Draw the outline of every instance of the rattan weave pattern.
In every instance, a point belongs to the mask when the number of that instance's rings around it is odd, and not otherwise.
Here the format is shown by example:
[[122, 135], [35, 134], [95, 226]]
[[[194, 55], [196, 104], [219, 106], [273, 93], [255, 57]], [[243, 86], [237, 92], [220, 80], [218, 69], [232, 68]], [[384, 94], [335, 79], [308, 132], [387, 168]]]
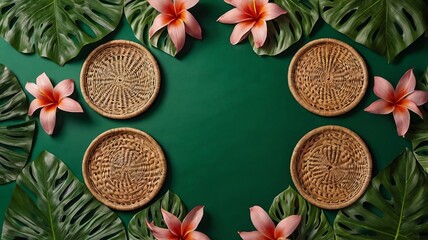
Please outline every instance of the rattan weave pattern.
[[117, 128], [105, 132], [97, 137], [89, 146], [84, 156], [82, 167], [84, 180], [89, 189], [96, 198], [109, 207], [120, 210], [133, 210], [142, 206], [150, 201], [159, 191], [165, 179], [167, 167], [165, 158], [162, 150], [155, 140], [145, 133], [139, 130], [130, 128]]
[[372, 165], [371, 155], [362, 139], [357, 134], [346, 128], [338, 126], [329, 125], [315, 129], [305, 135], [298, 143], [295, 148], [291, 159], [290, 168], [293, 182], [301, 195], [311, 203], [319, 207], [327, 209], [338, 209], [346, 207], [356, 201], [365, 191], [371, 179]]
[[117, 119], [125, 119], [133, 117], [142, 113], [152, 104], [158, 93], [160, 86], [160, 72], [156, 61], [149, 51], [139, 44], [130, 41], [120, 40], [114, 40], [100, 46], [95, 49], [87, 58], [82, 68], [80, 79], [82, 94], [89, 106], [102, 115], [106, 117]]
[[325, 38], [312, 41], [299, 50], [293, 58], [289, 66], [288, 79], [289, 88], [296, 100], [305, 108], [309, 111], [322, 116], [335, 116], [343, 114], [349, 111], [357, 105], [363, 97], [366, 91], [368, 84], [368, 74], [365, 62], [359, 54], [349, 45], [338, 40]]

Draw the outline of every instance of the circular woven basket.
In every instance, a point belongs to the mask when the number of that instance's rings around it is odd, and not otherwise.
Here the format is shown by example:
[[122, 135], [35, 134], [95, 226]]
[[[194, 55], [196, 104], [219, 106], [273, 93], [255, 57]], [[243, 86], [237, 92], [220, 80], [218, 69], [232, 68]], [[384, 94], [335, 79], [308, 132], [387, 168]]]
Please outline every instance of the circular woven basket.
[[130, 41], [118, 40], [114, 40], [100, 46], [95, 49], [86, 59], [81, 70], [80, 83], [83, 97], [90, 107], [103, 116], [116, 119], [125, 119], [137, 116], [146, 110], [154, 101], [159, 91], [160, 85], [160, 72], [156, 61], [149, 51], [141, 45]]
[[149, 202], [158, 192], [162, 186], [166, 176], [167, 167], [165, 158], [162, 150], [155, 140], [146, 133], [136, 129], [128, 128], [117, 128], [105, 132], [98, 136], [90, 145], [85, 153], [82, 165], [83, 176], [85, 183], [94, 196], [101, 202], [111, 208], [119, 210], [133, 210], [142, 206]]
[[319, 207], [326, 209], [340, 209], [350, 205], [358, 199], [365, 191], [371, 179], [372, 165], [371, 155], [362, 139], [357, 134], [346, 128], [337, 126], [324, 126], [311, 131], [304, 136], [298, 143], [293, 152], [290, 165], [292, 179], [297, 189], [302, 196], [311, 203]]
[[296, 53], [290, 64], [288, 74], [288, 83], [291, 92], [300, 105], [313, 113], [324, 116], [335, 116], [343, 114], [349, 111], [357, 105], [363, 97], [366, 91], [368, 84], [368, 73], [365, 62], [359, 54], [350, 46], [338, 40], [328, 38], [315, 40], [307, 44]]

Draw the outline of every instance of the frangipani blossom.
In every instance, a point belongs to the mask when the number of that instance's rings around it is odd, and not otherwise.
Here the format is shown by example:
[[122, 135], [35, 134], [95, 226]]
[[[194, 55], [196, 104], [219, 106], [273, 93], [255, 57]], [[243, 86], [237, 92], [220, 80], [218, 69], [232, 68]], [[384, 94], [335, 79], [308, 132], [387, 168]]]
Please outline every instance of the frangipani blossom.
[[149, 223], [146, 219], [146, 224], [151, 231], [154, 237], [158, 240], [210, 240], [210, 238], [204, 234], [198, 231], [195, 231], [201, 220], [203, 216], [203, 206], [197, 206], [189, 212], [182, 222], [175, 216], [162, 208], [162, 215], [166, 225], [167, 225], [168, 229], [160, 228], [156, 226], [151, 222]]
[[64, 80], [62, 81], [54, 88], [50, 80], [47, 75], [44, 73], [36, 78], [36, 83], [26, 83], [25, 87], [28, 92], [36, 98], [31, 103], [29, 107], [28, 115], [32, 116], [37, 109], [42, 108], [40, 115], [40, 122], [42, 127], [47, 134], [51, 135], [54, 130], [56, 122], [56, 112], [57, 108], [69, 112], [83, 112], [83, 110], [78, 102], [68, 97], [74, 92], [74, 81], [70, 79]]
[[413, 69], [409, 69], [401, 78], [398, 83], [395, 90], [391, 84], [388, 81], [381, 77], [375, 76], [374, 91], [375, 95], [381, 98], [373, 103], [364, 110], [368, 112], [378, 114], [387, 114], [392, 113], [397, 127], [398, 136], [404, 136], [408, 130], [410, 123], [410, 114], [408, 110], [410, 110], [417, 114], [423, 119], [423, 115], [418, 107], [419, 106], [425, 104], [428, 100], [428, 92], [415, 90], [416, 80], [413, 73]]
[[234, 45], [240, 42], [247, 37], [250, 31], [254, 39], [255, 46], [259, 48], [264, 45], [267, 37], [267, 26], [266, 21], [274, 19], [281, 15], [288, 13], [275, 3], [268, 3], [268, 0], [225, 0], [225, 2], [235, 7], [235, 8], [227, 12], [216, 21], [227, 24], [236, 24], [230, 38], [231, 45]]
[[170, 37], [173, 43], [176, 48], [176, 54], [183, 48], [185, 41], [186, 36], [186, 32], [191, 36], [197, 39], [202, 39], [202, 31], [200, 25], [191, 13], [186, 9], [190, 9], [198, 3], [198, 0], [148, 0], [149, 4], [160, 13], [155, 19], [152, 26], [149, 30], [149, 37], [152, 38], [156, 32], [167, 26], [167, 30]]
[[255, 206], [250, 209], [250, 215], [252, 222], [255, 227], [257, 231], [247, 232], [238, 232], [243, 240], [283, 240], [287, 239], [293, 233], [300, 223], [301, 219], [300, 215], [291, 215], [287, 217], [280, 221], [275, 228], [275, 225], [269, 216], [260, 206]]

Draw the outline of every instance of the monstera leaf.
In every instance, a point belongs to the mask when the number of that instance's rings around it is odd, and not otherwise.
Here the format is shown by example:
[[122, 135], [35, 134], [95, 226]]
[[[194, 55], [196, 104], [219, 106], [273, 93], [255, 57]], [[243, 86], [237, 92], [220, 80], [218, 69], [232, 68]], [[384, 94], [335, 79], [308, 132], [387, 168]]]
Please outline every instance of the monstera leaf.
[[319, 17], [318, 10], [318, 0], [273, 0], [273, 2], [277, 4], [287, 11], [287, 14], [267, 22], [268, 30], [268, 35], [265, 43], [262, 47], [258, 48], [255, 45], [252, 35], [248, 36], [254, 51], [259, 55], [268, 55], [273, 56], [279, 54], [296, 42], [301, 39], [302, 36], [308, 36], [312, 30]]
[[172, 41], [165, 30], [165, 29], [158, 32], [150, 39], [149, 36], [149, 30], [152, 25], [154, 20], [158, 13], [146, 0], [125, 0], [125, 15], [136, 37], [147, 46], [150, 44], [155, 47], [159, 49], [172, 56], [175, 56], [176, 52], [176, 49]]
[[63, 65], [78, 54], [83, 46], [99, 40], [115, 29], [121, 18], [123, 7], [123, 0], [0, 0], [0, 36], [10, 43], [14, 48], [23, 53], [31, 53], [35, 52], [41, 56], [46, 57], [61, 65]]
[[146, 219], [154, 222], [156, 226], [166, 228], [162, 215], [161, 210], [162, 208], [175, 215], [181, 220], [186, 216], [186, 211], [179, 197], [175, 194], [169, 191], [167, 193], [154, 203], [150, 206], [144, 209], [138, 213], [133, 217], [129, 223], [128, 228], [128, 235], [130, 240], [155, 240], [155, 239], [150, 231], [147, 227], [146, 223]]
[[[424, 169], [428, 172], [428, 123], [427, 119], [428, 117], [425, 113], [424, 120], [418, 119], [411, 123], [409, 130], [404, 137], [411, 141], [415, 156]], [[428, 68], [427, 68], [421, 80], [417, 82], [418, 89], [428, 91]], [[426, 108], [426, 104], [424, 107]]]
[[418, 89], [426, 91], [428, 91], [428, 67], [427, 67], [420, 81], [417, 82], [417, 85]]
[[3, 228], [2, 239], [6, 240], [19, 239], [35, 239], [39, 240], [50, 239], [114, 239], [122, 240], [126, 238], [126, 231], [120, 219], [110, 209], [103, 205], [94, 198], [86, 188], [59, 159], [47, 152], [43, 152], [35, 161], [26, 166], [22, 172], [18, 177], [17, 184], [12, 196], [12, 200], [6, 213]]
[[395, 240], [400, 239], [425, 239], [428, 235], [428, 205], [426, 201], [428, 194], [428, 175], [420, 166], [417, 162], [411, 151], [407, 150], [397, 158], [384, 170], [379, 173], [372, 181], [365, 194], [354, 204], [338, 213], [334, 224], [334, 228], [337, 239], [345, 239], [349, 240], [356, 239], [378, 239], [387, 240], [391, 239]]
[[428, 116], [425, 114], [425, 120], [420, 121], [419, 119], [417, 123], [412, 123], [409, 130], [406, 134], [405, 137], [411, 141], [414, 153], [414, 154], [416, 158], [420, 164], [425, 170], [428, 174], [428, 122], [426, 119]]
[[401, 0], [397, 1], [383, 0], [370, 1], [368, 0], [320, 0], [320, 9], [323, 19], [334, 28], [344, 34], [356, 41], [386, 56], [389, 62], [399, 53], [406, 48], [425, 32], [427, 28], [428, 16], [428, 10], [424, 0]]
[[[6, 126], [0, 127], [0, 184], [4, 184], [15, 180], [27, 161], [32, 145], [35, 126], [35, 122], [32, 120], [26, 120], [25, 117], [27, 115], [28, 105], [26, 97], [18, 81], [13, 73], [3, 65], [0, 64], [0, 122], [6, 122]], [[15, 123], [20, 120], [25, 122], [17, 124]]]
[[322, 210], [315, 206], [309, 203], [290, 187], [278, 195], [274, 200], [270, 208], [269, 213], [273, 220], [279, 222], [287, 216], [296, 214], [302, 216], [300, 224], [292, 236], [292, 239], [304, 239], [309, 240], [313, 239], [320, 240], [329, 240], [334, 239], [334, 232]]

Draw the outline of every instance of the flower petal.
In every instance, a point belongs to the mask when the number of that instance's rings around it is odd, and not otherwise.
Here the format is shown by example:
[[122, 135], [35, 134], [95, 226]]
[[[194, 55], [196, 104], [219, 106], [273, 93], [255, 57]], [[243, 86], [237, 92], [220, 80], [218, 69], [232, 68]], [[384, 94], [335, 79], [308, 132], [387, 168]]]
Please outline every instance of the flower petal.
[[55, 99], [59, 101], [60, 100], [71, 95], [73, 93], [74, 89], [74, 81], [70, 79], [66, 79], [68, 80], [64, 80], [57, 84], [53, 90], [53, 92]]
[[227, 12], [218, 18], [217, 21], [226, 24], [235, 24], [240, 22], [245, 21], [253, 20], [253, 18], [249, 15], [243, 12], [239, 9], [237, 8], [235, 8]]
[[159, 12], [162, 13], [166, 14], [175, 15], [174, 7], [173, 2], [172, 0], [147, 0], [149, 4]]
[[197, 231], [195, 231], [188, 233], [184, 238], [184, 240], [210, 240], [210, 238], [208, 236], [201, 232]]
[[226, 3], [231, 5], [235, 7], [237, 7], [237, 5], [240, 1], [241, 3], [241, 0], [224, 0], [225, 3], [226, 1]]
[[58, 106], [58, 108], [64, 111], [71, 112], [83, 112], [83, 110], [79, 103], [76, 101], [70, 98], [66, 97], [61, 100]]
[[187, 11], [181, 13], [180, 17], [184, 23], [185, 25], [185, 31], [191, 36], [197, 39], [202, 39], [202, 31], [200, 25], [191, 13]]
[[161, 209], [163, 217], [164, 220], [169, 230], [176, 236], [181, 236], [181, 221], [174, 215], [163, 209]]
[[258, 9], [260, 9], [266, 5], [267, 3], [268, 5], [269, 0], [253, 0], [250, 2], [254, 1], [254, 3]]
[[374, 102], [366, 108], [365, 107], [364, 111], [376, 114], [387, 114], [391, 113], [394, 109], [394, 104], [388, 102], [383, 100], [384, 99], [380, 99]]
[[174, 4], [176, 13], [177, 15], [184, 11], [193, 7], [200, 1], [198, 0], [174, 0]]
[[44, 101], [45, 100], [39, 99], [34, 99], [31, 103], [29, 107], [28, 114], [30, 116], [34, 115], [33, 114], [37, 109], [51, 105], [52, 103]]
[[160, 228], [154, 225], [153, 222], [149, 223], [146, 219], [146, 224], [152, 233], [154, 237], [158, 240], [180, 240], [180, 238], [171, 233], [168, 229], [166, 229]]
[[38, 87], [35, 83], [27, 82], [25, 86], [26, 90], [32, 95], [36, 98], [39, 99], [43, 99], [45, 101], [49, 101], [49, 99], [48, 98], [44, 96], [44, 94], [40, 92]]
[[428, 100], [428, 92], [424, 91], [416, 90], [414, 92], [409, 95], [408, 95], [406, 99], [413, 102], [418, 106], [425, 104]]
[[278, 5], [274, 3], [267, 3], [264, 7], [262, 14], [262, 18], [266, 21], [274, 19], [281, 15], [288, 13]]
[[422, 118], [423, 118], [423, 114], [422, 113], [418, 107], [415, 103], [406, 99], [402, 99], [404, 100], [400, 101], [399, 106], [405, 107], [406, 108], [412, 111], [417, 114]]
[[182, 20], [178, 19], [178, 20], [173, 21], [169, 24], [167, 28], [168, 32], [169, 35], [176, 48], [176, 53], [177, 53], [183, 48], [185, 41], [185, 26]]
[[253, 231], [251, 232], [238, 232], [238, 233], [243, 240], [270, 240], [270, 238], [265, 237], [265, 236], [257, 231]]
[[39, 91], [47, 97], [52, 99], [53, 101], [53, 86], [50, 80], [46, 74], [47, 73], [43, 73], [37, 77], [36, 82], [37, 86]]
[[267, 36], [267, 25], [265, 21], [263, 20], [259, 20], [253, 27], [251, 30], [251, 31], [254, 41], [256, 48], [258, 48], [262, 47], [266, 40]]
[[394, 110], [393, 112], [393, 116], [396, 124], [397, 130], [398, 135], [403, 137], [408, 130], [410, 123], [410, 114], [407, 108], [397, 105]]
[[256, 23], [253, 21], [245, 21], [237, 24], [234, 28], [230, 38], [230, 41], [232, 45], [235, 45], [240, 42], [247, 37], [249, 32], [254, 25]]
[[203, 216], [203, 206], [197, 206], [191, 210], [184, 219], [181, 227], [181, 231], [183, 236], [187, 235], [188, 233], [193, 231], [196, 229], [200, 222]]
[[402, 76], [398, 83], [396, 87], [395, 94], [395, 98], [398, 102], [399, 101], [411, 93], [415, 90], [416, 82], [416, 81], [415, 77], [413, 73], [413, 69], [411, 68]]
[[170, 23], [175, 19], [173, 16], [165, 14], [159, 14], [155, 19], [153, 23], [153, 24], [149, 30], [149, 37], [152, 38], [154, 34], [164, 27], [168, 25]]
[[297, 215], [290, 215], [279, 222], [275, 230], [275, 239], [285, 239], [291, 235], [299, 225], [301, 220], [301, 216]]
[[390, 82], [389, 82], [385, 79], [381, 77], [375, 76], [374, 79], [374, 91], [375, 95], [384, 100], [389, 102], [393, 103], [395, 102], [394, 89]]
[[260, 207], [259, 206], [255, 206], [251, 208], [250, 209], [250, 216], [253, 224], [257, 230], [265, 236], [271, 239], [274, 239], [274, 236], [275, 226], [273, 222], [266, 212]]
[[42, 127], [47, 134], [51, 135], [53, 132], [55, 127], [56, 121], [56, 113], [57, 105], [53, 105], [51, 106], [50, 106], [42, 108], [40, 115], [40, 122]]

